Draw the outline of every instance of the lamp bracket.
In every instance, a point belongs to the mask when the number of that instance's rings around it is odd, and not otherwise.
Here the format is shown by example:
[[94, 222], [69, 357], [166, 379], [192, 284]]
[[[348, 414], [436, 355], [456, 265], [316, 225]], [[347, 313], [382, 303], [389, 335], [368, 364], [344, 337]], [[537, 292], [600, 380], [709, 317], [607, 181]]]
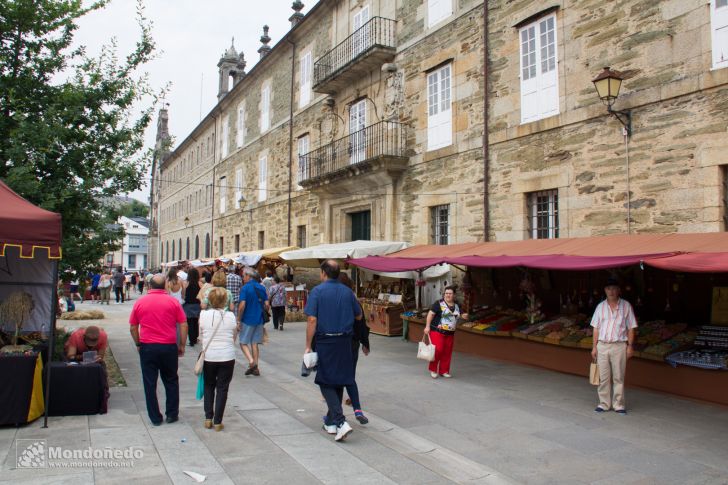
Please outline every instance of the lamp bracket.
[[616, 117], [620, 121], [624, 128], [628, 137], [631, 137], [632, 133], [632, 118], [630, 110], [622, 110], [620, 111], [611, 109], [611, 106], [608, 106], [608, 112]]

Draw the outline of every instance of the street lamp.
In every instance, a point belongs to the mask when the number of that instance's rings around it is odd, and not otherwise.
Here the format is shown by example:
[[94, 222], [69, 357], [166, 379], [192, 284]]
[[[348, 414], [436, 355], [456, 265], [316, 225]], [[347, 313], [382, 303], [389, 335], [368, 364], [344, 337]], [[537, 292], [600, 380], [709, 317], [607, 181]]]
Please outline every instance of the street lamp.
[[624, 78], [619, 72], [611, 70], [610, 67], [603, 67], [604, 70], [592, 80], [597, 91], [599, 98], [607, 105], [608, 113], [612, 114], [622, 123], [626, 135], [631, 136], [632, 132], [631, 111], [627, 110], [619, 111], [613, 110], [612, 106], [618, 97], [622, 82]]

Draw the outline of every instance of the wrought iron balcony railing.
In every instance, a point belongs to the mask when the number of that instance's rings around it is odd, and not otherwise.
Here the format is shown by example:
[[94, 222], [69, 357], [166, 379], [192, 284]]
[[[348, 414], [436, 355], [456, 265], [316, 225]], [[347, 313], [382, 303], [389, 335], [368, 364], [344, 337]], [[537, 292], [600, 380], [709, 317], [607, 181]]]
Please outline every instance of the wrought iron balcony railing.
[[388, 157], [405, 158], [405, 148], [404, 133], [400, 124], [396, 122], [382, 121], [334, 141], [299, 157], [299, 168], [298, 179], [299, 183], [316, 180], [352, 168], [359, 167], [375, 159]]
[[314, 88], [337, 75], [358, 59], [377, 47], [395, 49], [395, 33], [396, 20], [379, 17], [373, 17], [338, 45], [315, 62], [314, 67]]

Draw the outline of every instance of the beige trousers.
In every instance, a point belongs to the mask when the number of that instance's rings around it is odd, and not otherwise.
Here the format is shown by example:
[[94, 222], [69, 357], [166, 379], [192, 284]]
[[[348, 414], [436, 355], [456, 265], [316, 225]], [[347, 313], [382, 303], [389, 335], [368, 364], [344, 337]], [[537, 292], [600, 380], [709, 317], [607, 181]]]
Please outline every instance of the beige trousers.
[[599, 367], [600, 379], [600, 383], [598, 387], [599, 405], [602, 409], [608, 410], [613, 408], [615, 411], [625, 409], [624, 400], [624, 379], [627, 359], [626, 355], [627, 347], [627, 342], [609, 343], [597, 342], [597, 362]]

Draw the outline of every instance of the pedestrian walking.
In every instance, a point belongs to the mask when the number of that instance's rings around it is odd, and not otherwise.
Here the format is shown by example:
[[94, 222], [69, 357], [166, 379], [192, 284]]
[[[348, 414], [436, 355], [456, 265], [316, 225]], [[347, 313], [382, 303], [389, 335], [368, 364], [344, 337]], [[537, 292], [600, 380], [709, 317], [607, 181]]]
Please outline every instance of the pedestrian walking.
[[215, 431], [220, 431], [225, 427], [222, 423], [229, 387], [234, 371], [236, 343], [238, 330], [235, 314], [227, 309], [227, 293], [221, 288], [214, 288], [209, 295], [209, 308], [200, 312], [200, 335], [205, 353], [203, 370], [204, 384], [204, 408], [205, 416], [204, 427], [209, 429], [214, 427]]
[[110, 297], [111, 289], [113, 285], [112, 277], [109, 271], [105, 270], [101, 276], [99, 282], [100, 301], [98, 302], [101, 304], [106, 303], [108, 306], [110, 303]]
[[[348, 405], [353, 406], [355, 417], [360, 424], [364, 425], [369, 422], [368, 418], [363, 414], [358, 385], [356, 382], [356, 371], [360, 349], [365, 356], [368, 356], [370, 351], [369, 334], [370, 330], [366, 323], [364, 314], [360, 320], [354, 320], [352, 340], [352, 353], [354, 380], [352, 384], [345, 386], [348, 397], [345, 402]], [[338, 279], [341, 283], [348, 287], [354, 292], [354, 284], [345, 272], [340, 274]]]
[[124, 291], [125, 277], [121, 267], [118, 267], [116, 272], [112, 276], [114, 290], [116, 302], [115, 304], [124, 303]]
[[225, 289], [228, 296], [228, 302], [227, 307], [230, 311], [234, 311], [233, 300], [233, 296], [229, 289], [226, 288], [227, 280], [225, 272], [223, 269], [219, 269], [212, 275], [211, 284], [202, 290], [201, 307], [202, 309], [206, 309], [209, 304], [208, 297], [211, 290], [216, 287]]
[[258, 282], [259, 275], [253, 268], [245, 268], [243, 278], [244, 284], [240, 293], [237, 317], [239, 323], [240, 339], [240, 346], [250, 365], [244, 375], [260, 376], [259, 365], [259, 345], [263, 342], [265, 330], [264, 331], [265, 318], [270, 308], [265, 287]]
[[362, 310], [353, 292], [338, 281], [340, 271], [338, 263], [334, 260], [328, 260], [321, 264], [321, 283], [312, 290], [304, 311], [307, 316], [306, 345], [305, 352], [309, 353], [314, 346], [318, 355], [318, 368], [315, 381], [319, 386], [328, 408], [323, 427], [327, 433], [335, 435], [335, 441], [343, 441], [353, 430], [346, 421], [342, 409], [343, 388], [354, 383], [354, 371], [352, 353], [352, 340], [354, 321], [362, 318]]
[[268, 295], [271, 307], [272, 317], [274, 328], [283, 332], [286, 312], [286, 286], [281, 282], [280, 278], [277, 274], [273, 276], [274, 283], [268, 291]]
[[74, 296], [78, 296], [80, 303], [83, 303], [83, 297], [79, 292], [79, 279], [77, 278], [70, 282], [70, 297], [71, 301], [74, 301]]
[[90, 292], [92, 303], [96, 302], [101, 303], [99, 287], [101, 276], [100, 272], [94, 272], [91, 277], [91, 288]]
[[137, 291], [139, 295], [143, 295], [144, 283], [145, 285], [145, 280], [144, 276], [142, 272], [137, 272]]
[[184, 299], [183, 295], [184, 285], [183, 281], [179, 279], [178, 272], [176, 268], [172, 268], [167, 274], [166, 283], [165, 287], [169, 295], [179, 302], [180, 304], [184, 304]]
[[126, 299], [130, 300], [131, 298], [132, 276], [132, 274], [126, 273], [124, 273], [124, 279], [125, 291]]
[[178, 358], [184, 355], [188, 328], [183, 310], [179, 302], [165, 292], [165, 278], [159, 273], [150, 280], [150, 292], [135, 302], [129, 318], [131, 337], [138, 348], [148, 416], [155, 427], [162, 424], [163, 417], [160, 411], [156, 392], [158, 377], [161, 377], [166, 396], [166, 423], [172, 423], [179, 420], [179, 393]]
[[138, 276], [136, 272], [132, 272], [134, 273], [131, 273], [130, 278], [131, 286], [135, 293], [136, 291], [137, 293], [137, 286]]
[[242, 285], [242, 278], [238, 275], [235, 267], [233, 267], [228, 269], [226, 277], [226, 287], [231, 293], [233, 300], [233, 309], [236, 309], [239, 299], [240, 292]]
[[620, 415], [627, 415], [624, 398], [624, 380], [627, 360], [633, 356], [633, 346], [637, 324], [633, 309], [630, 303], [620, 297], [620, 289], [619, 282], [613, 278], [609, 278], [606, 283], [604, 290], [607, 298], [597, 305], [591, 323], [594, 328], [592, 354], [592, 359], [597, 361], [600, 377], [598, 388], [599, 403], [594, 412], [602, 413], [613, 409]]
[[199, 331], [200, 301], [197, 297], [200, 290], [199, 283], [199, 273], [196, 268], [190, 268], [188, 272], [187, 286], [184, 291], [184, 303], [183, 307], [187, 319], [188, 329], [189, 345], [194, 346], [198, 340]]
[[267, 292], [274, 283], [273, 273], [269, 270], [268, 270], [265, 277], [262, 281], [261, 283], [266, 289]]
[[454, 341], [455, 331], [459, 317], [467, 321], [468, 317], [466, 313], [461, 313], [460, 308], [455, 299], [455, 290], [453, 286], [446, 286], [442, 300], [434, 303], [428, 312], [424, 332], [435, 346], [435, 358], [429, 365], [430, 374], [433, 379], [440, 375], [446, 378], [451, 378], [450, 370]]

